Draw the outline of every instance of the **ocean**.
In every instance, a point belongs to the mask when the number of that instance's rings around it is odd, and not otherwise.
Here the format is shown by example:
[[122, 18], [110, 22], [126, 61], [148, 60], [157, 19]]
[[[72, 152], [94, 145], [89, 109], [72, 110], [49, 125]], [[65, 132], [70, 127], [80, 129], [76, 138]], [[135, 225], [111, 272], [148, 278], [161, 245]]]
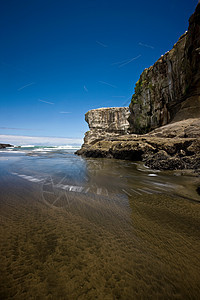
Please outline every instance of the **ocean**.
[[196, 190], [199, 185], [199, 178], [189, 174], [184, 176], [181, 171], [162, 172], [149, 169], [140, 162], [106, 159], [83, 158], [74, 154], [77, 148], [70, 146], [42, 146], [28, 145], [0, 150], [0, 251], [1, 255], [0, 266], [0, 299], [7, 299], [184, 299], [198, 299], [200, 292], [199, 258], [200, 240], [200, 197]]

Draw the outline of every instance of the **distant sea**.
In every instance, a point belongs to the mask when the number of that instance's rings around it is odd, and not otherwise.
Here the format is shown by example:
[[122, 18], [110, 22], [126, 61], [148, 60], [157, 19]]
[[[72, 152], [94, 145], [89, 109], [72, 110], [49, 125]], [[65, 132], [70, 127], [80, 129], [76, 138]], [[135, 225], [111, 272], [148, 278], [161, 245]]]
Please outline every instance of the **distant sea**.
[[36, 156], [41, 154], [56, 153], [64, 154], [65, 153], [73, 153], [77, 150], [80, 149], [80, 146], [64, 145], [53, 146], [49, 145], [14, 145], [16, 146], [6, 148], [0, 151], [0, 153], [13, 153], [34, 155]]

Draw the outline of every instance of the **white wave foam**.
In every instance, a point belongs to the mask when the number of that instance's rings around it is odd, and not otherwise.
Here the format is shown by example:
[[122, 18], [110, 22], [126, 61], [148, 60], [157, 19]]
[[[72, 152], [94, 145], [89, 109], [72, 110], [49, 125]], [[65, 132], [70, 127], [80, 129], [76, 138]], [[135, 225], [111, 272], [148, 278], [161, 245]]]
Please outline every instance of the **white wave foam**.
[[17, 149], [17, 147], [24, 148], [33, 148], [37, 146], [34, 145], [24, 145], [20, 146], [15, 146]]
[[6, 153], [13, 154], [20, 153], [24, 154], [27, 152], [23, 151], [20, 151], [9, 149], [5, 150], [0, 150], [0, 153]]
[[35, 152], [44, 153], [60, 151], [71, 150], [76, 150], [80, 148], [81, 147], [69, 146], [71, 145], [61, 146], [40, 146], [28, 145], [24, 146], [26, 145], [20, 147], [27, 151], [28, 151], [28, 150], [35, 153]]
[[40, 145], [42, 146], [36, 145], [23, 145], [21, 146], [15, 146], [15, 148], [35, 148], [34, 150], [44, 149], [45, 150], [63, 150], [78, 149], [81, 147], [79, 146], [64, 145], [62, 146], [54, 146]]
[[74, 147], [76, 146], [66, 145], [64, 146], [57, 146], [58, 149], [78, 149], [81, 147], [76, 147], [78, 146]]
[[53, 151], [51, 150], [53, 149], [40, 148], [32, 150], [32, 152], [39, 152], [43, 153], [44, 152], [45, 153]]

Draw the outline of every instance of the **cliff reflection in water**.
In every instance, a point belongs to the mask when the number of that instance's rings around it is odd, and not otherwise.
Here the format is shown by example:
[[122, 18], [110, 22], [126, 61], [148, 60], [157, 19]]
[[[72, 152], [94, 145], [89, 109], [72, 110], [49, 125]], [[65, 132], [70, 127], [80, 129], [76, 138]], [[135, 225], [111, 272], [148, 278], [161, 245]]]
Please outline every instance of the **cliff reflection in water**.
[[1, 255], [1, 299], [32, 299], [99, 299], [180, 298], [197, 299], [200, 291], [199, 265], [198, 252], [200, 247], [199, 230], [200, 221], [199, 197], [195, 190], [195, 180], [191, 177], [175, 176], [171, 173], [154, 172], [140, 164], [122, 161], [103, 159], [82, 159], [72, 154], [58, 155], [48, 155], [15, 157], [7, 156], [8, 161], [1, 161], [0, 185]]

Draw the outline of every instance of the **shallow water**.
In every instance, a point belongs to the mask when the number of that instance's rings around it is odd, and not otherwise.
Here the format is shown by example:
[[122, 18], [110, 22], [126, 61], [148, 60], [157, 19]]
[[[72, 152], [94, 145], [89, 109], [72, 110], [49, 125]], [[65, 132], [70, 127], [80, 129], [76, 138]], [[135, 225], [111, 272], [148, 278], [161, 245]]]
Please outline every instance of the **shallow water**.
[[195, 190], [200, 180], [194, 177], [180, 176], [175, 172], [155, 172], [138, 163], [105, 159], [83, 159], [71, 153], [54, 151], [38, 153], [10, 153], [0, 152], [0, 249], [1, 253], [0, 268], [0, 299], [7, 299], [195, 299], [199, 299], [200, 289], [199, 261], [200, 239], [200, 197]]

